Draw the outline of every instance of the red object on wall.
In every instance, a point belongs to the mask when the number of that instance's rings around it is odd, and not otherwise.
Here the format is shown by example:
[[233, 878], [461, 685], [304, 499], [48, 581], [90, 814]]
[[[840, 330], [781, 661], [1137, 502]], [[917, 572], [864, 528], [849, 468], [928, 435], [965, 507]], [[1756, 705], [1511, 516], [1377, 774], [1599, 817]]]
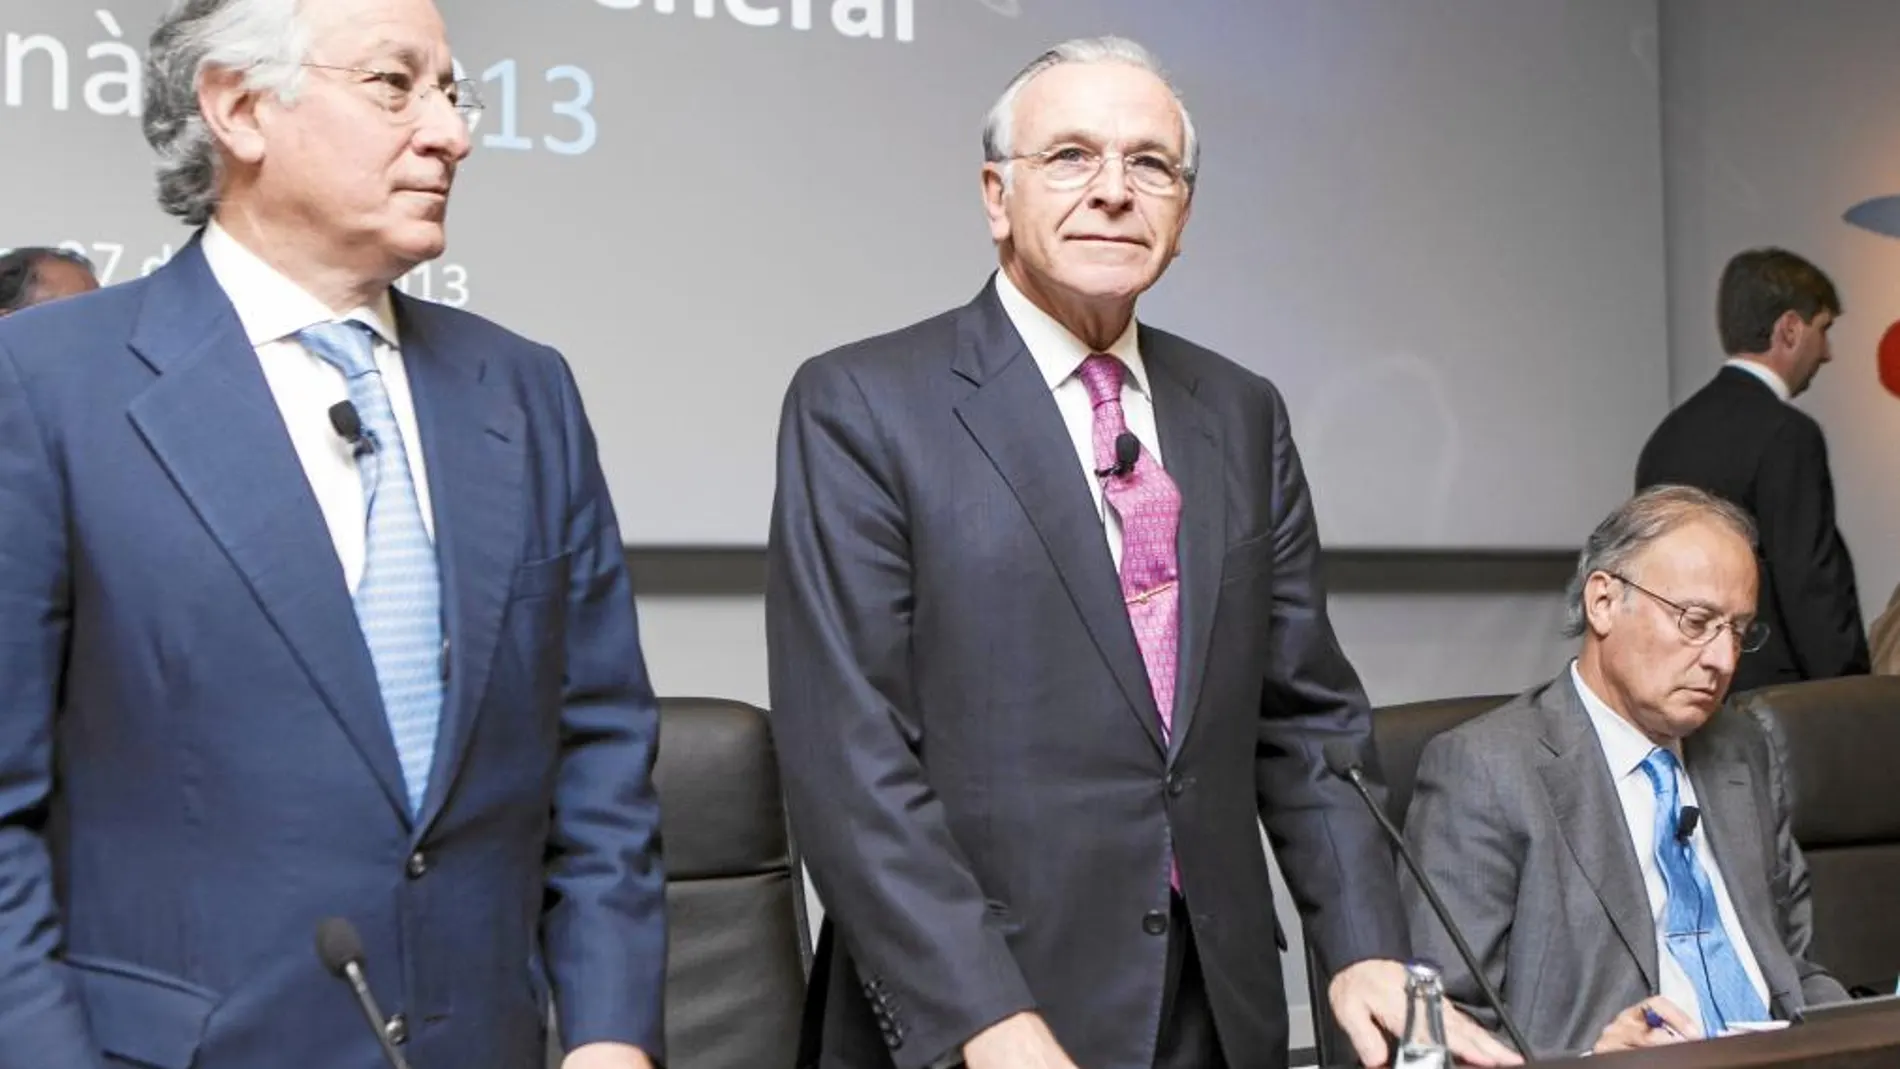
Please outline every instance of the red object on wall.
[[1896, 322], [1887, 329], [1879, 342], [1877, 359], [1879, 379], [1881, 383], [1891, 395], [1900, 396], [1900, 322]]

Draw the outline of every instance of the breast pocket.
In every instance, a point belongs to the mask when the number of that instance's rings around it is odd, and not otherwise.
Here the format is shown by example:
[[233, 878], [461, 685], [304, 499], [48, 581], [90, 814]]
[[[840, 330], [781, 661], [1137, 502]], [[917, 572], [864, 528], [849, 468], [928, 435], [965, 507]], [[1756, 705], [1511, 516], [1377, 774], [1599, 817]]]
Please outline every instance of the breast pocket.
[[1272, 531], [1264, 534], [1249, 538], [1230, 546], [1223, 558], [1221, 580], [1223, 587], [1239, 586], [1268, 570], [1273, 551]]
[[538, 691], [556, 688], [561, 677], [568, 601], [566, 595], [571, 579], [571, 553], [520, 565], [515, 572], [506, 611], [508, 627], [514, 636], [531, 684]]
[[525, 563], [516, 568], [510, 594], [511, 600], [520, 600], [557, 594], [565, 592], [569, 583], [572, 553], [566, 553], [553, 557]]

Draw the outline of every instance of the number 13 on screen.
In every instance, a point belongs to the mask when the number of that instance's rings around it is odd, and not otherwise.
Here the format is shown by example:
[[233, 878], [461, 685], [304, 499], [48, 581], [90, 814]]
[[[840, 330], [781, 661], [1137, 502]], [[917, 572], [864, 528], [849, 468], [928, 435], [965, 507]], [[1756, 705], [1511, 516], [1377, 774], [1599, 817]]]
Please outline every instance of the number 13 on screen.
[[[598, 139], [598, 125], [591, 109], [594, 99], [594, 82], [588, 71], [572, 65], [559, 65], [544, 71], [545, 80], [557, 93], [551, 104], [551, 116], [563, 129], [542, 135], [540, 146], [558, 155], [582, 155], [593, 149]], [[499, 128], [481, 135], [480, 143], [484, 148], [508, 151], [531, 151], [537, 147], [534, 138], [522, 135], [518, 65], [515, 59], [503, 59], [480, 74], [485, 110], [474, 117], [470, 132], [479, 132], [485, 123], [493, 122]], [[454, 65], [457, 78], [468, 77], [459, 59]]]

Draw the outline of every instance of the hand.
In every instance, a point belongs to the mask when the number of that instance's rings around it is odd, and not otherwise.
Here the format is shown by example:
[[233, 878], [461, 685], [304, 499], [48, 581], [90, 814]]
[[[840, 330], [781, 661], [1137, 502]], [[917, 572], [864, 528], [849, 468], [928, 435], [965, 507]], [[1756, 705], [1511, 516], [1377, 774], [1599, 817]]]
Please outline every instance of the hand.
[[569, 1052], [561, 1063], [562, 1069], [653, 1069], [652, 1062], [640, 1048], [628, 1044], [608, 1042], [598, 1042], [584, 1045]]
[[[1673, 1044], [1701, 1038], [1701, 1031], [1682, 1009], [1666, 998], [1655, 996], [1633, 1006], [1619, 1014], [1604, 1028], [1593, 1050], [1599, 1053]], [[1651, 1027], [1647, 1011], [1652, 1013], [1668, 1027]]]
[[984, 1030], [965, 1043], [962, 1049], [966, 1069], [1076, 1069], [1075, 1065], [1059, 1045], [1041, 1017], [1031, 1013], [1018, 1013]]
[[[1337, 1021], [1352, 1043], [1363, 1066], [1385, 1066], [1389, 1054], [1387, 1035], [1398, 1035], [1404, 1026], [1406, 1007], [1406, 973], [1403, 964], [1393, 960], [1374, 959], [1357, 962], [1336, 974], [1329, 985], [1328, 1000]], [[1484, 1068], [1522, 1065], [1524, 1060], [1448, 1002], [1443, 1009], [1448, 1050], [1458, 1062]]]

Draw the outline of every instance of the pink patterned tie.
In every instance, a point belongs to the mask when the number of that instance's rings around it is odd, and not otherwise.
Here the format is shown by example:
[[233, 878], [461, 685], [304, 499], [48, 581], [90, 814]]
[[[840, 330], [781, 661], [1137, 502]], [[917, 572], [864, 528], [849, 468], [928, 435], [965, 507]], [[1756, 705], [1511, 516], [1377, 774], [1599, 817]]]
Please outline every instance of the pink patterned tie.
[[[1159, 712], [1163, 739], [1170, 739], [1179, 642], [1177, 538], [1182, 502], [1178, 487], [1147, 449], [1140, 450], [1132, 474], [1106, 476], [1103, 495], [1122, 521], [1123, 547], [1120, 568], [1121, 590]], [[1115, 440], [1128, 430], [1120, 398], [1127, 368], [1115, 357], [1099, 353], [1089, 356], [1078, 370], [1093, 405], [1093, 439], [1096, 469], [1107, 469], [1115, 465]]]

